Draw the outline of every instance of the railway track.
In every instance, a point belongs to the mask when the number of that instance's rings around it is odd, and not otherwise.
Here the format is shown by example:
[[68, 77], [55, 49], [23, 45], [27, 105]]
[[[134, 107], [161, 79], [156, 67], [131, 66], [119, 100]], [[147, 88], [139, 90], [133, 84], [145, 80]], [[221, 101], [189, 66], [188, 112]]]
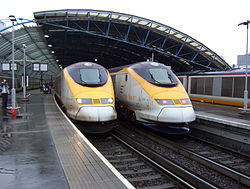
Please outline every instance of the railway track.
[[114, 132], [110, 136], [106, 136], [101, 138], [88, 138], [91, 142], [119, 172], [136, 188], [154, 189], [177, 188], [194, 188], [173, 173], [160, 168], [149, 158], [142, 154], [137, 150], [128, 144], [127, 141], [121, 140]]
[[245, 156], [241, 156], [228, 152], [224, 149], [222, 150], [217, 147], [216, 148], [203, 142], [203, 144], [199, 141], [190, 138], [180, 139], [176, 141], [168, 140], [164, 137], [154, 134], [151, 132], [147, 133], [146, 131], [141, 132], [141, 130], [135, 132], [123, 127], [119, 127], [115, 131], [117, 137], [124, 140], [132, 146], [156, 161], [167, 169], [175, 172], [175, 174], [182, 178], [195, 187], [200, 188], [249, 188], [250, 184], [249, 173], [249, 158]]

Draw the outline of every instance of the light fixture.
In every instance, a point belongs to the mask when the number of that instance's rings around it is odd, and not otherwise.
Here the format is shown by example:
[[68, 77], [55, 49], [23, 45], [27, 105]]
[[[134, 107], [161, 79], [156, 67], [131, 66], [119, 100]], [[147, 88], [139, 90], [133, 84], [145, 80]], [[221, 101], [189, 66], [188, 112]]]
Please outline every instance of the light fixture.
[[9, 18], [12, 22], [17, 21], [14, 15], [10, 15]]
[[15, 53], [14, 50], [15, 52], [14, 45], [15, 41], [14, 32], [14, 23], [16, 20], [15, 16], [14, 15], [10, 15], [9, 18], [12, 22], [12, 61], [11, 65], [12, 77], [12, 82], [11, 97], [11, 109], [16, 109], [16, 96], [15, 81], [14, 66], [14, 57], [15, 59], [14, 54]]
[[243, 25], [247, 26], [247, 31], [246, 46], [246, 60], [245, 75], [245, 87], [243, 95], [244, 93], [244, 102], [243, 100], [244, 105], [242, 109], [244, 111], [242, 112], [246, 112], [249, 111], [248, 106], [248, 63], [247, 59], [248, 55], [248, 30], [250, 22], [248, 19], [246, 22], [241, 22], [243, 23], [238, 24], [238, 26]]

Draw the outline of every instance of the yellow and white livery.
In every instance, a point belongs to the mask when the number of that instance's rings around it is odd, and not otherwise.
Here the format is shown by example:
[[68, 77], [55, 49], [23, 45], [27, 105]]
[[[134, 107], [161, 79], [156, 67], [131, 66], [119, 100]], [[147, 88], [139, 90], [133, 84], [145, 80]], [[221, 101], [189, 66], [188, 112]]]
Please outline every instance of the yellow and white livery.
[[152, 62], [143, 62], [127, 66], [110, 69], [111, 75], [115, 88], [115, 93], [117, 101], [117, 108], [127, 117], [143, 124], [161, 132], [173, 134], [182, 134], [188, 132], [189, 129], [186, 123], [191, 122], [195, 120], [195, 114], [190, 100], [182, 84], [169, 68], [163, 64]]
[[78, 62], [80, 63], [73, 64], [63, 69], [62, 73], [56, 78], [56, 95], [60, 102], [64, 110], [69, 117], [74, 120], [78, 121], [85, 122], [82, 126], [83, 130], [90, 133], [102, 133], [111, 130], [114, 125], [112, 121], [116, 119], [117, 115], [114, 104], [114, 93], [113, 84], [110, 76], [107, 70], [103, 67], [95, 63], [87, 62]]

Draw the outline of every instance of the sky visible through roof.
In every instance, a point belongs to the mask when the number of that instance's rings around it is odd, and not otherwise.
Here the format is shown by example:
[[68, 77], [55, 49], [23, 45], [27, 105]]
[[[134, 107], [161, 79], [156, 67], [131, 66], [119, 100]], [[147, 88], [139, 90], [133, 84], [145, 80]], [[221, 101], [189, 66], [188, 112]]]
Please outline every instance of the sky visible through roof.
[[0, 5], [0, 19], [6, 21], [9, 15], [14, 15], [18, 18], [34, 19], [33, 12], [52, 10], [69, 9], [88, 9], [112, 11], [135, 15], [138, 16], [156, 21], [174, 28], [190, 36], [199, 41], [226, 60], [229, 65], [237, 64], [237, 55], [241, 55], [246, 53], [246, 26], [238, 26], [239, 23], [250, 20], [250, 0], [197, 0], [179, 0], [175, 1], [169, 0], [160, 0], [152, 1], [136, 0], [138, 1], [130, 0], [123, 1], [107, 0], [106, 1], [100, 0], [86, 1], [82, 0], [60, 1], [52, 1], [46, 0], [40, 1], [22, 0], [24, 1], [15, 0], [11, 1], [7, 0], [1, 0]]

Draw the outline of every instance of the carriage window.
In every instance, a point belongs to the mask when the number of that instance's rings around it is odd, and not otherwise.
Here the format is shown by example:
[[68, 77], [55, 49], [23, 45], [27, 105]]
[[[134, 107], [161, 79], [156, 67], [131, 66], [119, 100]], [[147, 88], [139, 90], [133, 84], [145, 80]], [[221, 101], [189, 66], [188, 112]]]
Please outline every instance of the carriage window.
[[245, 85], [242, 84], [245, 84], [245, 78], [241, 77], [234, 77], [234, 91], [233, 95], [234, 93], [233, 97], [240, 98], [244, 98], [244, 91]]
[[197, 94], [202, 94], [203, 96], [204, 93], [204, 91], [205, 87], [204, 89], [205, 85], [205, 78], [197, 78]]
[[191, 78], [191, 94], [197, 94], [197, 78]]
[[191, 81], [192, 85], [191, 86], [191, 93], [194, 94], [202, 94], [203, 96], [204, 92], [205, 86], [204, 87], [205, 78], [192, 78]]
[[213, 83], [213, 78], [209, 77], [208, 77], [206, 78], [205, 79], [205, 95], [212, 95]]
[[100, 81], [100, 73], [98, 69], [80, 69], [80, 77], [82, 82], [87, 83], [99, 83]]
[[222, 78], [222, 96], [231, 97], [232, 97], [232, 90], [233, 78], [231, 77], [224, 77], [226, 78]]
[[183, 84], [183, 80], [185, 79], [179, 77], [178, 79], [179, 79], [182, 84]]

